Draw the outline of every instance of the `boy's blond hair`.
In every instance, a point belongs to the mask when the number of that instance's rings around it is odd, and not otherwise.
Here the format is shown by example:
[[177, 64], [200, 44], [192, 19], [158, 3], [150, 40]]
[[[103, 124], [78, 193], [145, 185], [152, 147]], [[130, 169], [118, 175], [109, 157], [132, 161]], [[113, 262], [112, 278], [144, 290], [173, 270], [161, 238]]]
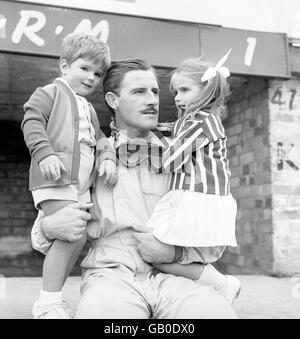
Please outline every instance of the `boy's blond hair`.
[[61, 50], [60, 61], [64, 59], [70, 64], [76, 60], [80, 58], [85, 58], [89, 59], [98, 64], [101, 64], [101, 68], [104, 74], [110, 66], [111, 62], [110, 52], [109, 47], [105, 43], [91, 35], [82, 33], [71, 33], [66, 36], [63, 40]]

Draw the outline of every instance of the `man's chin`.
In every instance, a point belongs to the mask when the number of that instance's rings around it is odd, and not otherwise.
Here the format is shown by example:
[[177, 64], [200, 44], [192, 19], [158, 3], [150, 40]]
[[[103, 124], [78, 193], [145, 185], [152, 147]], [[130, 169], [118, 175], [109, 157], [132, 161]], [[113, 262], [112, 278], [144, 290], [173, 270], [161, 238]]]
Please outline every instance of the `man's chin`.
[[150, 126], [149, 129], [149, 130], [153, 130], [157, 129], [158, 124], [154, 124]]
[[156, 121], [150, 121], [146, 123], [145, 123], [140, 126], [141, 129], [145, 130], [149, 130], [149, 131], [157, 128], [158, 124], [158, 122]]

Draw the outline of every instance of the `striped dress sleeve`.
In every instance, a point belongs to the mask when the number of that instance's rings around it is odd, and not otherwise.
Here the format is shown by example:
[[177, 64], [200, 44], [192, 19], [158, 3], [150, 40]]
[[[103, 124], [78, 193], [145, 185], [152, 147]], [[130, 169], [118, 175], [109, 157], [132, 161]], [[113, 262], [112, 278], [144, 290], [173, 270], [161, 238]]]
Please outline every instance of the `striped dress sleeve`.
[[187, 163], [191, 158], [191, 157], [194, 152], [208, 144], [209, 142], [208, 138], [204, 135], [202, 125], [202, 121], [192, 120], [187, 120], [184, 124], [177, 136], [171, 141], [169, 147], [165, 151], [163, 155], [163, 166], [165, 172], [175, 172], [181, 169], [183, 165]]
[[214, 114], [210, 114], [206, 119], [205, 118], [202, 125], [203, 133], [207, 138], [208, 138], [209, 142], [214, 142], [220, 139], [224, 139], [226, 137], [225, 134], [224, 128], [220, 117]]

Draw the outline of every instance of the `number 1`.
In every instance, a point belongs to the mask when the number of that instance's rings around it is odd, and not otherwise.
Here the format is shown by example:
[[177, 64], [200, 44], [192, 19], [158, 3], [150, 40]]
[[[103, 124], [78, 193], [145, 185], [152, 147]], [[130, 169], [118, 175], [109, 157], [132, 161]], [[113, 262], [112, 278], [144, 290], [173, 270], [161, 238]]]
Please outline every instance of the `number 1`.
[[252, 65], [253, 58], [257, 42], [257, 39], [252, 37], [248, 37], [250, 38], [247, 38], [248, 45], [247, 50], [245, 56], [245, 65], [249, 67]]

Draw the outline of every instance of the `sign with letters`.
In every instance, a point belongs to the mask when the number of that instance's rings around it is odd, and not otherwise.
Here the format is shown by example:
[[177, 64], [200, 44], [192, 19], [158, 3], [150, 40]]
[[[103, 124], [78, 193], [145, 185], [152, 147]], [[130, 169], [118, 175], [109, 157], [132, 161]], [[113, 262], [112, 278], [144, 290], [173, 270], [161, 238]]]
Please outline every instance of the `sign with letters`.
[[63, 37], [72, 32], [85, 32], [93, 34], [109, 44], [113, 60], [139, 57], [146, 58], [152, 65], [164, 67], [175, 67], [186, 58], [203, 56], [210, 60], [216, 62], [232, 47], [232, 52], [226, 64], [230, 69], [232, 74], [289, 78], [290, 74], [287, 43], [285, 34], [269, 33], [225, 28], [217, 26], [210, 26], [200, 25], [115, 14], [27, 3], [6, 1], [0, 0], [0, 51], [5, 52], [40, 55], [55, 57], [59, 55], [60, 47]]
[[5, 1], [0, 1], [0, 51], [42, 55], [49, 56], [58, 56], [62, 39], [69, 33], [82, 31], [93, 34], [109, 44], [114, 61], [129, 58], [146, 58], [152, 65], [167, 67], [175, 67], [181, 61], [189, 55], [199, 55], [200, 49], [199, 31], [197, 27], [193, 26], [164, 21], [97, 12], [25, 3]]

